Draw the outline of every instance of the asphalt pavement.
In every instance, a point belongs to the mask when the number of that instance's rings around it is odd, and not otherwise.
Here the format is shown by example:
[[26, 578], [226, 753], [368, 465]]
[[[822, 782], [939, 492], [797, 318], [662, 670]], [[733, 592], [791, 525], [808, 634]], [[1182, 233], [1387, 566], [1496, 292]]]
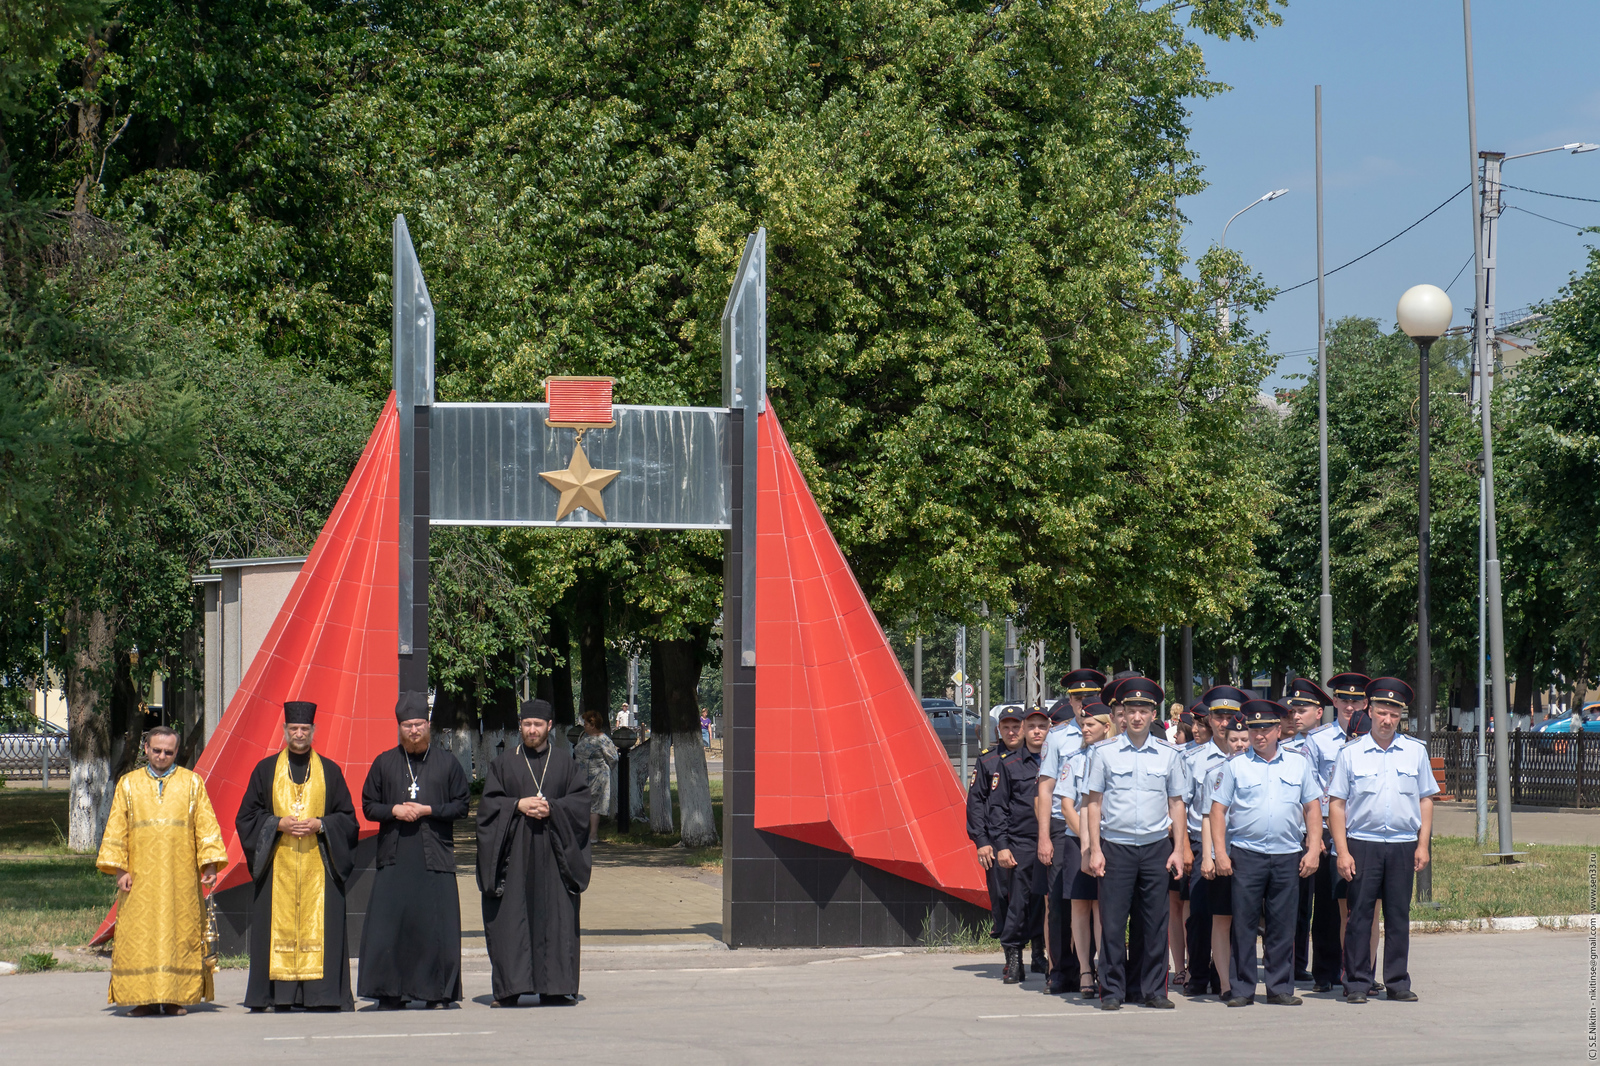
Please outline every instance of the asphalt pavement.
[[489, 975], [472, 965], [464, 977], [469, 1002], [455, 1010], [250, 1016], [239, 1004], [246, 975], [236, 970], [218, 975], [218, 1001], [183, 1018], [126, 1019], [105, 1005], [106, 974], [77, 973], [0, 977], [0, 1042], [6, 1062], [33, 1064], [97, 1062], [125, 1066], [212, 1063], [477, 1063], [561, 1061], [590, 1064], [727, 1063], [928, 1064], [1106, 1062], [1207, 1064], [1401, 1062], [1405, 1065], [1582, 1061], [1586, 1054], [1590, 943], [1587, 933], [1536, 931], [1514, 933], [1414, 936], [1411, 966], [1420, 1003], [1404, 1004], [1377, 999], [1357, 1008], [1328, 995], [1309, 996], [1301, 1007], [1224, 1008], [1215, 999], [1181, 1000], [1172, 1012], [1133, 1008], [1107, 1014], [1072, 998], [1043, 996], [1037, 977], [1020, 988], [999, 983], [999, 956], [903, 951], [739, 951], [689, 945], [585, 949], [582, 999], [576, 1006], [488, 1009]]

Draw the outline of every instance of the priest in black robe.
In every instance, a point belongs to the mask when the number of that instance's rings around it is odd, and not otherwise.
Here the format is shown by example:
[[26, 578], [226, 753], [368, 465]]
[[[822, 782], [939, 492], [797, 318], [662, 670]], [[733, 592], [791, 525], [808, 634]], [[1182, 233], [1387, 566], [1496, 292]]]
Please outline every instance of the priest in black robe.
[[376, 872], [362, 932], [357, 995], [378, 1001], [380, 1009], [401, 1009], [412, 999], [432, 1008], [444, 1007], [462, 999], [460, 910], [452, 824], [469, 813], [469, 784], [458, 760], [448, 749], [433, 746], [426, 694], [407, 691], [396, 703], [400, 744], [376, 757], [361, 792], [366, 819], [378, 824]]
[[316, 1010], [353, 1009], [346, 930], [346, 891], [353, 869], [359, 827], [342, 769], [313, 750], [315, 703], [301, 701], [285, 702], [285, 749], [260, 761], [253, 771], [236, 818], [236, 830], [253, 879], [253, 900], [249, 935], [250, 967], [244, 1004], [256, 1013], [272, 1008], [281, 1013], [297, 1007]]
[[536, 699], [523, 702], [520, 722], [521, 744], [491, 762], [479, 810], [477, 876], [480, 887], [495, 1006], [515, 1006], [523, 995], [539, 995], [543, 1004], [573, 1004], [579, 989], [579, 900], [589, 881], [592, 863], [589, 835], [589, 793], [585, 776], [565, 745], [551, 742], [552, 712], [549, 702]]

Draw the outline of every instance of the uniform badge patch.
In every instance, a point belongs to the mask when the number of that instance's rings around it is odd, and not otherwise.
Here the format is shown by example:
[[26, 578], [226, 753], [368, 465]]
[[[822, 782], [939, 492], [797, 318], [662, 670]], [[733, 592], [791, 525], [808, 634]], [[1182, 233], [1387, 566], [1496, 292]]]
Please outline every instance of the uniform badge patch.
[[969, 773], [969, 788], [975, 783], [976, 777], [976, 767]]
[[996, 771], [992, 777], [990, 789], [992, 790], [997, 788], [1000, 782], [1000, 774]]
[[1223, 780], [1224, 773], [1220, 771], [1216, 774], [1213, 785], [1213, 788], [1220, 788]]

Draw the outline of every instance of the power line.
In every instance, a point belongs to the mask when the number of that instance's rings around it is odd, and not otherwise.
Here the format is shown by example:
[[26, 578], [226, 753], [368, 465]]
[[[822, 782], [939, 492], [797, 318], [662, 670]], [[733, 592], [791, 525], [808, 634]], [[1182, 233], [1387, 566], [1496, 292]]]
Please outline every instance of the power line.
[[1516, 210], [1553, 223], [1576, 230], [1581, 232], [1592, 227], [1573, 224], [1564, 222], [1529, 210], [1515, 205], [1504, 205], [1504, 210]]
[[[1324, 273], [1324, 277], [1334, 274], [1368, 257], [1412, 230], [1442, 209], [1468, 189], [1471, 185], [1464, 185], [1445, 200], [1417, 220], [1375, 247], [1347, 262]], [[1314, 283], [1317, 279], [1313, 278], [1285, 289], [1278, 290], [1275, 296], [1280, 296]]]
[[1501, 183], [1501, 188], [1510, 189], [1555, 198], [1592, 203], [1600, 203], [1600, 199], [1561, 194], [1526, 188]]
[[1458, 271], [1449, 284], [1445, 287], [1445, 291], [1448, 293], [1455, 283], [1465, 271], [1466, 267], [1472, 263], [1476, 254], [1475, 249], [1474, 252], [1469, 253], [1461, 268]]

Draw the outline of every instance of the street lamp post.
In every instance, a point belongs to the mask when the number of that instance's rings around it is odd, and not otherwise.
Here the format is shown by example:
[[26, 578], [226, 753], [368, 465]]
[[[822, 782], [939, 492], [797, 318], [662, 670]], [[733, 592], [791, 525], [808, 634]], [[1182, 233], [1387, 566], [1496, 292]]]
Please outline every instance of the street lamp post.
[[[1436, 286], [1424, 284], [1412, 287], [1400, 299], [1396, 312], [1400, 326], [1419, 348], [1419, 532], [1418, 559], [1418, 615], [1416, 687], [1418, 738], [1426, 745], [1431, 738], [1433, 710], [1433, 690], [1431, 665], [1429, 560], [1430, 540], [1430, 455], [1429, 358], [1431, 346], [1449, 327], [1452, 307], [1448, 294]], [[1431, 903], [1431, 862], [1417, 875], [1416, 894], [1419, 902]]]
[[[1225, 248], [1227, 231], [1233, 221], [1258, 204], [1274, 200], [1286, 194], [1290, 190], [1284, 188], [1274, 190], [1262, 195], [1233, 214], [1223, 228], [1218, 249]], [[1219, 297], [1218, 302], [1219, 331], [1225, 337], [1230, 333], [1230, 317], [1226, 297]]]

